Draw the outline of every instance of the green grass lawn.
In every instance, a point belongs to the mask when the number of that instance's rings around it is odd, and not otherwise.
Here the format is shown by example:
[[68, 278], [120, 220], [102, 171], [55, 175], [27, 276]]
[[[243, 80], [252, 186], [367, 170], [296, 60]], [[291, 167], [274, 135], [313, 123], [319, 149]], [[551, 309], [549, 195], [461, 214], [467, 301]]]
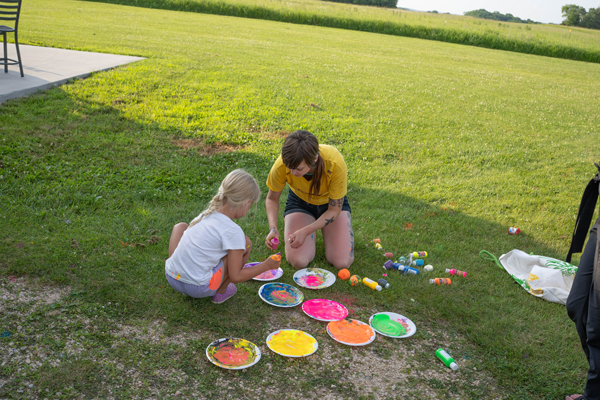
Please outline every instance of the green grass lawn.
[[[566, 256], [580, 198], [599, 158], [600, 65], [407, 38], [266, 21], [65, 0], [30, 0], [23, 9], [21, 43], [144, 56], [148, 59], [0, 106], [0, 246], [3, 301], [0, 328], [13, 334], [0, 340], [6, 355], [0, 367], [0, 394], [5, 397], [166, 397], [179, 391], [183, 397], [263, 398], [266, 394], [315, 397], [328, 393], [333, 398], [467, 398], [554, 399], [583, 389], [587, 365], [574, 328], [563, 306], [536, 299], [517, 286], [505, 272], [477, 255], [482, 248], [499, 256], [513, 249], [559, 258]], [[417, 323], [417, 335], [400, 341], [380, 337], [369, 347], [357, 349], [335, 344], [324, 332], [324, 324], [309, 320], [298, 310], [277, 310], [258, 299], [259, 282], [240, 283], [238, 295], [221, 307], [174, 293], [163, 276], [171, 225], [192, 219], [204, 208], [229, 170], [243, 167], [263, 185], [287, 131], [307, 129], [342, 152], [349, 166], [349, 191], [356, 242], [355, 273], [379, 280], [385, 258], [369, 244], [377, 236], [394, 255], [425, 249], [436, 272], [412, 277], [388, 274], [392, 289], [379, 293], [339, 281], [326, 291], [304, 292], [306, 298], [331, 297], [347, 304], [359, 320], [366, 321], [375, 311], [395, 311]], [[261, 362], [246, 372], [228, 373], [208, 363], [203, 351], [212, 340], [231, 335], [257, 342], [264, 352]], [[284, 326], [304, 329], [318, 338], [320, 350], [308, 359], [287, 360], [270, 352], [264, 342], [269, 333]], [[258, 261], [269, 254], [261, 245], [268, 230], [262, 201], [239, 223], [256, 245], [252, 258]], [[467, 271], [469, 277], [448, 287], [429, 286], [428, 279], [451, 267]], [[462, 368], [452, 376], [432, 354], [439, 346], [451, 351]], [[44, 303], [42, 294], [62, 289], [62, 299]], [[292, 283], [293, 269], [284, 263], [283, 282]], [[316, 266], [327, 267], [319, 239]], [[520, 236], [508, 236], [510, 225], [522, 228]]]
[[598, 50], [600, 39], [600, 32], [596, 30], [546, 24], [533, 24], [509, 23], [445, 14], [436, 14], [395, 9], [389, 9], [328, 2], [317, 0], [292, 0], [288, 1], [276, 0], [88, 0], [144, 7], [261, 19], [308, 25], [312, 25], [386, 34], [433, 40], [554, 57], [600, 63], [600, 54]]

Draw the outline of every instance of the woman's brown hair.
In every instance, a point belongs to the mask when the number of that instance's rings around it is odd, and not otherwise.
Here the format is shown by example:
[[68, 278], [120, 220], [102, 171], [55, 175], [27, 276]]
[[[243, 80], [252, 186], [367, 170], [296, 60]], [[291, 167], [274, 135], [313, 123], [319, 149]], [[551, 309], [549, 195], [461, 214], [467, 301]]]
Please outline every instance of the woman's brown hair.
[[319, 156], [319, 145], [318, 140], [311, 132], [304, 130], [297, 130], [286, 137], [282, 149], [282, 160], [285, 166], [290, 169], [296, 169], [303, 160], [309, 168], [313, 170], [313, 176], [309, 192], [309, 196], [318, 196], [320, 191], [321, 179], [325, 169], [323, 159]]

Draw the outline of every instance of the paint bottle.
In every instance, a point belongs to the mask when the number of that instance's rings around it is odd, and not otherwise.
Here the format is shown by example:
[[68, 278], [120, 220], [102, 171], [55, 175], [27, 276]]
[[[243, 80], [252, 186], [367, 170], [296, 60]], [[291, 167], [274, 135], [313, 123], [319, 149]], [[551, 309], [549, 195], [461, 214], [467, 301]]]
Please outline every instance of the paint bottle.
[[405, 274], [418, 275], [420, 271], [414, 268], [398, 264], [398, 268], [397, 268], [399, 272], [403, 272]]
[[419, 266], [419, 267], [424, 265], [424, 260], [420, 259], [415, 259], [417, 260], [412, 261], [411, 266]]
[[377, 283], [383, 288], [385, 289], [389, 289], [390, 285], [385, 279], [381, 278], [382, 279], [379, 279]]
[[391, 270], [394, 269], [394, 263], [390, 260], [388, 260], [384, 263], [383, 268], [387, 270]]
[[356, 275], [352, 275], [350, 278], [350, 282], [352, 286], [358, 286], [362, 280], [362, 279], [360, 276]]
[[384, 257], [393, 258], [393, 253], [385, 253], [384, 255], [386, 256]]
[[426, 258], [428, 255], [426, 251], [417, 251], [419, 252], [415, 252], [411, 253], [414, 258]]
[[377, 239], [373, 239], [372, 242], [375, 243], [381, 243], [381, 241], [378, 237]]
[[272, 238], [270, 242], [271, 242], [271, 246], [272, 250], [276, 250], [280, 242], [279, 241], [277, 238]]
[[372, 290], [381, 291], [382, 289], [382, 287], [376, 282], [368, 278], [363, 278], [362, 280], [363, 284], [372, 289]]
[[444, 364], [446, 366], [454, 371], [458, 370], [458, 365], [456, 364], [454, 360], [446, 351], [441, 348], [437, 349], [439, 350], [436, 350], [435, 354]]
[[508, 233], [511, 235], [517, 235], [522, 231], [518, 228], [514, 227], [511, 226], [509, 229]]
[[434, 269], [432, 265], [427, 265], [424, 267], [424, 271], [429, 272], [433, 271], [433, 269]]
[[379, 250], [383, 250], [383, 248], [381, 244], [379, 243], [375, 243], [375, 248], [377, 248]]
[[402, 256], [398, 259], [398, 263], [404, 265], [406, 265], [407, 259], [406, 257]]
[[451, 285], [451, 279], [449, 278], [436, 278], [434, 279], [430, 279], [429, 282], [430, 284], [443, 285]]
[[446, 269], [445, 272], [451, 274], [451, 275], [455, 275], [463, 277], [465, 277], [467, 276], [467, 272], [462, 271], [454, 269]]

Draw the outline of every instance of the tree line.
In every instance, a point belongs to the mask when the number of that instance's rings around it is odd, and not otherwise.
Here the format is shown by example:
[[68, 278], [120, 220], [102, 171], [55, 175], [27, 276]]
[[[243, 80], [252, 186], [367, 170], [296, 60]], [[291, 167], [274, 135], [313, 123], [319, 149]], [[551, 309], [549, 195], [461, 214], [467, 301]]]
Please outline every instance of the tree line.
[[562, 7], [562, 15], [564, 19], [561, 25], [573, 26], [577, 26], [592, 29], [600, 29], [600, 7], [596, 8], [590, 8], [588, 12], [584, 7], [573, 4], [567, 4]]
[[360, 5], [375, 6], [379, 7], [396, 8], [397, 6], [397, 0], [327, 0], [329, 1], [342, 3], [346, 3]]
[[478, 18], [496, 20], [504, 22], [524, 23], [531, 24], [535, 24], [540, 23], [530, 19], [524, 20], [518, 17], [516, 17], [509, 13], [503, 14], [497, 11], [493, 12], [490, 12], [484, 9], [479, 9], [477, 10], [469, 11], [464, 13], [464, 15]]

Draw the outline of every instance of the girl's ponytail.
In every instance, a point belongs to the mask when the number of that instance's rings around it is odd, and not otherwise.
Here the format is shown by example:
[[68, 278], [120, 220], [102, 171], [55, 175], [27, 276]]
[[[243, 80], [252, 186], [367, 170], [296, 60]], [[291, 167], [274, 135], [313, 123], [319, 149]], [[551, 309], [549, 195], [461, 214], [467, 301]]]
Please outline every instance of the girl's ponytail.
[[189, 224], [189, 228], [198, 223], [205, 217], [213, 213], [226, 204], [233, 208], [238, 208], [244, 205], [245, 202], [250, 201], [252, 205], [260, 199], [260, 187], [252, 175], [242, 169], [236, 169], [228, 174], [221, 183], [217, 194], [213, 197], [208, 206], [204, 211]]

